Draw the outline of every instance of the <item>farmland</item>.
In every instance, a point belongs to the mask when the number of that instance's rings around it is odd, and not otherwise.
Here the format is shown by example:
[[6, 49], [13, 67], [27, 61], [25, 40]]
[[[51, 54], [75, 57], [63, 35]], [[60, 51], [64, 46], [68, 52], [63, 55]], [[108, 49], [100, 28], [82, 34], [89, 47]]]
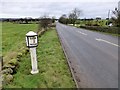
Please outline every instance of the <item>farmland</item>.
[[[59, 40], [56, 33], [55, 29], [49, 29], [49, 30], [45, 32], [45, 34], [40, 37], [39, 38], [39, 44], [37, 48], [37, 55], [38, 61], [39, 73], [35, 75], [32, 75], [30, 74], [31, 68], [30, 54], [29, 53], [22, 55], [22, 56], [19, 61], [19, 66], [13, 74], [13, 79], [10, 83], [6, 84], [4, 84], [3, 88], [56, 88], [64, 88], [66, 87], [71, 88], [75, 87], [75, 84], [73, 80], [70, 72], [68, 68], [67, 62], [62, 50]], [[3, 23], [2, 35], [3, 41], [2, 39], [2, 44], [3, 54], [5, 62], [3, 63], [7, 63], [10, 60], [16, 57], [17, 54], [21, 52], [20, 51], [26, 48], [25, 41], [25, 34], [29, 31], [31, 30], [34, 31], [38, 30], [38, 25], [36, 24], [17, 24], [7, 23]]]
[[[105, 34], [109, 34], [115, 36], [120, 36], [119, 27], [116, 27], [113, 22], [112, 26], [109, 26], [110, 22], [110, 20], [108, 23], [108, 20], [103, 19], [101, 20], [80, 20], [82, 21], [78, 20], [76, 22], [75, 27], [79, 28], [83, 28], [87, 30], [90, 30], [100, 32]], [[67, 24], [72, 26], [74, 25], [72, 24]]]
[[100, 26], [107, 27], [108, 22], [109, 21], [104, 19], [102, 20], [77, 20], [75, 26], [77, 27], [89, 25], [87, 26]]
[[0, 21], [0, 56], [2, 56], [2, 23]]
[[24, 47], [25, 47], [25, 34], [29, 31], [31, 30], [36, 31], [38, 26], [37, 24], [20, 24], [6, 23], [2, 23], [2, 54], [4, 58], [4, 62], [6, 62], [10, 60], [11, 58], [16, 57], [17, 53], [21, 51], [19, 50]]
[[6, 53], [10, 51], [13, 51], [17, 49], [17, 47], [18, 47], [22, 46], [20, 45], [23, 44], [25, 36], [26, 33], [31, 30], [35, 30], [33, 31], [37, 30], [37, 24], [18, 24], [6, 23], [2, 23], [2, 40], [3, 48], [2, 46], [3, 50], [3, 55], [4, 57]]

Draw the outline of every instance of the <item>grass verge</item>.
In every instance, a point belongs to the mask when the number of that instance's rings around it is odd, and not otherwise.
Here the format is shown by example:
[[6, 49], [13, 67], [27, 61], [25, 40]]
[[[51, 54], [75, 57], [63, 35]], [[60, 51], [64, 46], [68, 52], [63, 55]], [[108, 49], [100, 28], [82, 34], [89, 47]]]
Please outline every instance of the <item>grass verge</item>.
[[0, 58], [2, 55], [2, 23], [0, 21]]
[[[25, 35], [28, 31], [32, 30], [33, 31], [37, 31], [38, 29], [38, 25], [36, 24], [21, 24], [13, 23], [15, 24], [8, 22], [3, 22], [2, 24], [2, 28], [1, 33], [2, 31], [1, 35], [2, 33], [2, 48], [3, 64], [2, 71], [0, 71], [1, 74], [2, 72], [2, 75], [1, 75], [3, 78], [3, 83], [6, 84], [13, 80], [13, 78], [12, 74], [16, 72], [16, 68], [18, 68], [19, 64], [18, 64], [20, 60], [18, 59], [28, 52], [26, 47], [25, 38], [26, 35]], [[1, 60], [1, 56], [0, 58]]]
[[21, 58], [21, 62], [19, 63], [20, 67], [18, 69], [16, 74], [14, 74], [14, 81], [4, 87], [7, 88], [67, 88], [75, 88], [75, 84], [73, 80], [70, 72], [68, 68], [67, 62], [66, 60], [61, 46], [56, 32], [55, 29], [50, 29], [52, 30], [49, 30], [43, 35], [39, 38], [39, 44], [37, 48], [37, 54], [39, 70], [40, 72], [38, 74], [32, 75], [30, 74], [31, 68], [30, 55], [28, 54], [24, 56]]

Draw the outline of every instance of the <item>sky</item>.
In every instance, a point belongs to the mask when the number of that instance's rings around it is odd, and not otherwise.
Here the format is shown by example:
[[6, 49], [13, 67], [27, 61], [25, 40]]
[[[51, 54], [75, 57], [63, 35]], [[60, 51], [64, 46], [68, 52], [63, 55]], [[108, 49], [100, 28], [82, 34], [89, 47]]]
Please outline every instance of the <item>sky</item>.
[[95, 17], [107, 18], [108, 16], [108, 12], [110, 9], [110, 16], [112, 16], [112, 12], [116, 6], [117, 8], [119, 0], [1, 0], [0, 3], [0, 18], [23, 18], [27, 17], [38, 18], [44, 15], [48, 15], [49, 17], [56, 16], [54, 17], [58, 18], [63, 14], [67, 14], [67, 15], [75, 8], [77, 8], [81, 10], [82, 12], [80, 16], [80, 18], [97, 18]]

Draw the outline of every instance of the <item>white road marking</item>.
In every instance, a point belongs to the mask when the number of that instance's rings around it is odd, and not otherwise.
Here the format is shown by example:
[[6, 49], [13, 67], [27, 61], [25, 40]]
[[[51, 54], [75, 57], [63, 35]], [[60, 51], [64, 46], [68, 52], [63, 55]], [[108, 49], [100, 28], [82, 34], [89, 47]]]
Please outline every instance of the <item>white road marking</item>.
[[102, 41], [115, 46], [120, 47], [120, 46], [111, 42], [98, 38], [95, 39], [98, 41]]
[[88, 35], [82, 32], [78, 31], [80, 34], [86, 35]]

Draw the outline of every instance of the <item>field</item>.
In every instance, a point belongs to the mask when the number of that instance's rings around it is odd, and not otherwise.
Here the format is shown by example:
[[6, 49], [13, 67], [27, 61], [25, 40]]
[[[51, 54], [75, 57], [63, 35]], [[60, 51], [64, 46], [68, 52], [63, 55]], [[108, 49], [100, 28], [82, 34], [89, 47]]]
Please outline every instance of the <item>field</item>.
[[[119, 27], [115, 27], [114, 25], [112, 26], [108, 26], [108, 20], [102, 19], [104, 20], [88, 20], [84, 21], [86, 20], [83, 21], [77, 20], [75, 26], [75, 27], [80, 28], [85, 28], [85, 29], [99, 32], [106, 34], [109, 34], [115, 36], [120, 36]], [[73, 24], [68, 24], [71, 26], [73, 26]]]
[[[40, 37], [39, 38], [39, 44], [37, 48], [37, 54], [39, 70], [39, 73], [35, 75], [31, 75], [30, 73], [31, 69], [31, 63], [30, 54], [28, 53], [20, 58], [19, 67], [20, 68], [17, 68], [15, 73], [13, 75], [14, 79], [9, 84], [5, 85], [4, 84], [4, 88], [66, 88], [66, 87], [70, 88], [74, 88], [75, 86], [75, 84], [73, 80], [70, 72], [68, 68], [67, 62], [62, 50], [59, 40], [56, 33], [55, 29], [51, 30], [49, 30], [45, 32], [45, 34]], [[25, 35], [29, 30], [33, 30], [36, 31], [38, 26], [36, 25], [38, 24], [17, 24], [7, 23], [3, 23], [3, 27], [2, 38], [4, 38], [2, 44], [3, 42], [3, 56], [7, 58], [4, 59], [9, 60], [14, 57], [17, 52], [18, 54], [22, 47], [23, 48], [26, 47], [25, 44]], [[11, 56], [12, 55], [14, 56]]]
[[104, 26], [102, 27], [108, 26], [105, 24], [109, 21], [105, 20], [88, 20], [84, 21], [86, 20], [83, 21], [77, 20], [75, 25], [76, 27], [88, 25], [90, 26], [95, 25]]
[[2, 56], [2, 23], [0, 21], [0, 56]]
[[19, 51], [20, 53], [20, 50], [26, 46], [25, 41], [25, 34], [29, 31], [31, 30], [36, 31], [38, 27], [38, 25], [36, 24], [20, 24], [6, 23], [2, 23], [2, 54], [4, 58], [4, 62], [7, 62], [12, 58], [16, 56]]

